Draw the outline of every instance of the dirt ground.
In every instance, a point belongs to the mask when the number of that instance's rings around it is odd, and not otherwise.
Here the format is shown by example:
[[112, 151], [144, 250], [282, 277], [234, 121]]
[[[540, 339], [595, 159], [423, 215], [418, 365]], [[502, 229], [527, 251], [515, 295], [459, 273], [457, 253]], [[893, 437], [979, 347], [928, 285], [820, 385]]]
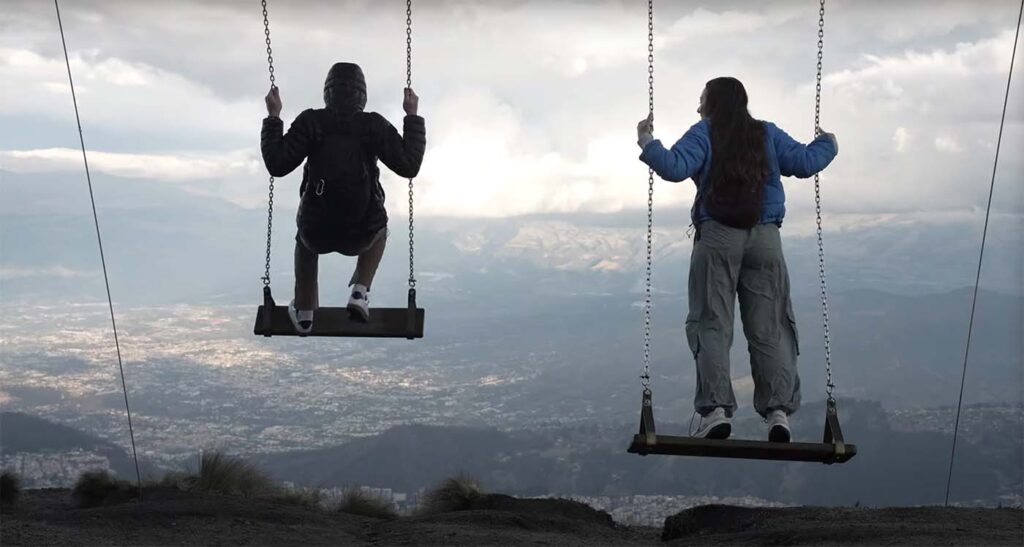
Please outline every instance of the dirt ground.
[[1019, 509], [989, 509], [926, 507], [910, 508], [834, 508], [808, 507], [759, 509], [712, 505], [690, 509], [667, 519], [663, 536], [672, 545], [789, 545], [846, 546], [861, 545], [884, 546], [979, 546], [1024, 545], [1024, 512]]
[[556, 545], [561, 546], [664, 545], [663, 533], [671, 545], [1014, 545], [1024, 545], [1024, 512], [1015, 509], [869, 508], [810, 508], [754, 509], [705, 505], [669, 518], [665, 529], [615, 526], [605, 514], [579, 505], [555, 500], [521, 500], [495, 495], [476, 510], [428, 516], [405, 517], [389, 521], [318, 511], [260, 501], [174, 491], [149, 493], [145, 502], [86, 509], [74, 508], [67, 490], [24, 491], [16, 506], [0, 515], [0, 545], [15, 545], [423, 545]]

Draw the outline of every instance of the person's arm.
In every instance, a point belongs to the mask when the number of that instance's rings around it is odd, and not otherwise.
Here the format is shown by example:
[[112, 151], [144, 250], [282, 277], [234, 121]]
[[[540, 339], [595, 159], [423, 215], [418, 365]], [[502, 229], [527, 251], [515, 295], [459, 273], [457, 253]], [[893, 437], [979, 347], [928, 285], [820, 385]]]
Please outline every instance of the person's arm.
[[418, 96], [410, 89], [406, 88], [403, 106], [406, 113], [403, 123], [403, 131], [400, 135], [396, 128], [382, 116], [378, 114], [373, 114], [374, 137], [376, 152], [381, 161], [394, 173], [405, 178], [412, 178], [417, 176], [423, 160], [426, 145], [425, 126], [425, 120], [418, 115]]
[[639, 159], [649, 166], [664, 180], [674, 182], [680, 182], [697, 174], [704, 165], [710, 149], [710, 142], [705, 122], [698, 122], [687, 131], [670, 149], [665, 149], [660, 140], [646, 137], [649, 133], [641, 134], [638, 142], [643, 148]]
[[263, 120], [261, 134], [261, 152], [266, 167], [270, 175], [277, 177], [282, 177], [288, 174], [301, 164], [308, 154], [309, 145], [314, 135], [311, 110], [302, 111], [294, 120], [287, 133], [283, 133], [283, 122], [279, 116], [282, 105], [276, 86], [266, 97], [268, 116]]
[[805, 145], [795, 140], [780, 128], [774, 126], [770, 129], [774, 132], [773, 137], [781, 175], [802, 178], [810, 177], [826, 168], [836, 156], [838, 152], [838, 146], [836, 138], [833, 134], [825, 132], [816, 137], [810, 144]]

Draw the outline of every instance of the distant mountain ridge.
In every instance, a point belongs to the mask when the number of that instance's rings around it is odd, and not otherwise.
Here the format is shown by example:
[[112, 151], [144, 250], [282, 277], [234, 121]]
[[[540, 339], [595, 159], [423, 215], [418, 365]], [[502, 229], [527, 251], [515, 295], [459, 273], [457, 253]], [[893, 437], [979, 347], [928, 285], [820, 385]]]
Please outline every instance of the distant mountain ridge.
[[[253, 457], [278, 478], [308, 485], [337, 486], [360, 484], [411, 492], [430, 487], [445, 477], [461, 472], [477, 478], [494, 491], [526, 496], [548, 494], [602, 496], [653, 494], [704, 496], [746, 495], [789, 503], [815, 505], [926, 505], [942, 502], [951, 437], [944, 433], [893, 431], [879, 404], [844, 400], [839, 407], [847, 441], [858, 444], [858, 456], [846, 464], [832, 465], [627, 455], [625, 448], [636, 427], [578, 426], [535, 431], [499, 431], [494, 429], [421, 426], [398, 426], [384, 433], [331, 448]], [[986, 435], [982, 445], [963, 438], [958, 448], [953, 494], [956, 500], [986, 499], [993, 503], [1024, 488], [1020, 463], [1024, 453], [1015, 435], [1021, 428], [1020, 409], [999, 426], [1003, 436]], [[794, 419], [794, 434], [799, 440], [820, 440], [824, 406], [812, 403]], [[737, 422], [737, 438], [757, 438], [765, 433], [758, 419]], [[661, 423], [661, 430], [680, 434], [681, 425]]]
[[[246, 456], [280, 480], [321, 487], [373, 486], [411, 493], [432, 487], [445, 478], [463, 474], [479, 479], [491, 491], [527, 496], [555, 494], [590, 496], [670, 495], [683, 496], [749, 496], [786, 503], [813, 505], [930, 505], [942, 500], [951, 435], [937, 431], [927, 411], [916, 411], [912, 417], [921, 424], [919, 432], [890, 428], [888, 416], [877, 403], [840, 400], [840, 411], [846, 439], [858, 445], [858, 455], [847, 464], [831, 465], [650, 456], [641, 457], [624, 452], [636, 425], [605, 426], [596, 424], [532, 430], [501, 431], [493, 428], [406, 425], [330, 448]], [[1024, 451], [1016, 435], [1024, 424], [1024, 407], [981, 405], [967, 409], [962, 423], [966, 429], [958, 447], [953, 486], [953, 501], [1015, 504], [1024, 501], [1024, 470], [1020, 467]], [[117, 474], [133, 478], [134, 472], [129, 456], [114, 445], [72, 428], [23, 414], [6, 412], [1, 415], [3, 453], [90, 450], [107, 456]], [[811, 403], [792, 420], [796, 439], [814, 441], [820, 439], [824, 406]], [[764, 434], [764, 426], [756, 417], [737, 420], [734, 437], [757, 439]], [[670, 434], [685, 434], [685, 424], [674, 424], [662, 417], [658, 430]], [[937, 409], [938, 417], [945, 422], [950, 416], [947, 409]], [[149, 467], [143, 474], [150, 475], [157, 471]]]
[[[216, 295], [238, 302], [259, 291], [258, 277], [262, 274], [266, 213], [186, 191], [179, 185], [101, 176], [96, 177], [98, 205], [108, 261], [117, 296], [132, 305], [207, 300]], [[539, 215], [495, 219], [417, 218], [417, 264], [426, 285], [432, 286], [436, 296], [452, 299], [466, 293], [507, 292], [525, 281], [556, 292], [639, 292], [644, 250], [643, 213], [637, 210], [609, 214]], [[3, 179], [0, 242], [5, 251], [0, 269], [7, 301], [94, 297], [102, 294], [88, 200], [78, 177], [66, 174], [19, 174], [0, 171]], [[933, 218], [868, 222], [825, 232], [830, 284], [836, 292], [864, 288], [907, 294], [942, 292], [974, 284], [973, 262], [980, 240], [976, 218], [938, 215]], [[692, 242], [687, 235], [688, 216], [683, 209], [659, 210], [654, 242], [656, 291], [683, 294], [686, 285], [665, 280], [684, 278]], [[994, 219], [989, 241], [983, 287], [1019, 295], [1024, 293], [1021, 253], [1024, 243], [1019, 217]], [[813, 294], [817, 285], [817, 254], [814, 237], [783, 226], [784, 241], [795, 293]], [[276, 205], [273, 273], [288, 278], [294, 233], [294, 203], [286, 198]], [[385, 256], [378, 285], [401, 284], [404, 258], [395, 245]], [[345, 269], [331, 259], [323, 262], [326, 276]], [[151, 291], [153, 278], [163, 280], [162, 291]], [[66, 197], [54, 202], [53, 194]]]
[[130, 455], [114, 444], [74, 428], [20, 412], [1, 412], [0, 417], [0, 453], [6, 454], [21, 453], [60, 453], [78, 450], [94, 452], [107, 458], [112, 469], [121, 476], [127, 477], [135, 475], [135, 467]]

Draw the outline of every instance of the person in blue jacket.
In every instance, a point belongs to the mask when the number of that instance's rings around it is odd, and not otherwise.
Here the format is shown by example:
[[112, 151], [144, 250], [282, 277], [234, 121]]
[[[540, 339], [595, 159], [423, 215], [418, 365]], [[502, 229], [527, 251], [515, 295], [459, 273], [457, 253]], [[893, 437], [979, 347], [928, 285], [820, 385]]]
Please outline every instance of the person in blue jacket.
[[787, 417], [800, 407], [800, 383], [797, 370], [798, 332], [790, 298], [790, 283], [781, 245], [780, 230], [786, 211], [782, 176], [810, 177], [827, 167], [839, 151], [835, 135], [823, 131], [808, 145], [801, 144], [771, 122], [756, 120], [749, 114], [747, 94], [741, 82], [731, 76], [709, 80], [700, 96], [699, 120], [668, 150], [653, 135], [653, 116], [649, 116], [638, 124], [638, 144], [642, 149], [640, 159], [666, 181], [679, 182], [692, 177], [698, 191], [690, 214], [696, 230], [688, 281], [689, 310], [685, 327], [688, 344], [695, 357], [697, 370], [695, 410], [702, 416], [695, 437], [725, 439], [731, 434], [731, 419], [737, 405], [731, 383], [729, 353], [733, 337], [734, 311], [737, 296], [755, 384], [754, 409], [768, 422], [768, 439], [773, 442], [790, 442], [791, 435]]

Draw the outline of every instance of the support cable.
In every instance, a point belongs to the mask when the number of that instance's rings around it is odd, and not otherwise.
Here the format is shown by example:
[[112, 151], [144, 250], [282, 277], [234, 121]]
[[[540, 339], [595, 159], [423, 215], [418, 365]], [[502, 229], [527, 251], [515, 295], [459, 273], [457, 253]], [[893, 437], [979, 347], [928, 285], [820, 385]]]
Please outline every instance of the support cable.
[[961, 414], [970, 346], [973, 330], [984, 252], [988, 229], [996, 175], [1004, 127], [1014, 63], [1021, 25], [1021, 18], [1024, 13], [1024, 0], [1022, 0], [1019, 11], [1005, 94], [989, 191], [984, 224], [971, 307], [967, 338], [963, 362], [963, 368], [958, 401], [945, 495], [944, 505], [949, 506], [950, 490]]
[[59, 7], [58, 0], [54, 0], [73, 101], [83, 159], [88, 185], [97, 239], [103, 272], [109, 309], [123, 392], [133, 457], [136, 473], [140, 502], [142, 498], [142, 486], [131, 414], [122, 358], [120, 347], [109, 281], [93, 189], [76, 96]]

